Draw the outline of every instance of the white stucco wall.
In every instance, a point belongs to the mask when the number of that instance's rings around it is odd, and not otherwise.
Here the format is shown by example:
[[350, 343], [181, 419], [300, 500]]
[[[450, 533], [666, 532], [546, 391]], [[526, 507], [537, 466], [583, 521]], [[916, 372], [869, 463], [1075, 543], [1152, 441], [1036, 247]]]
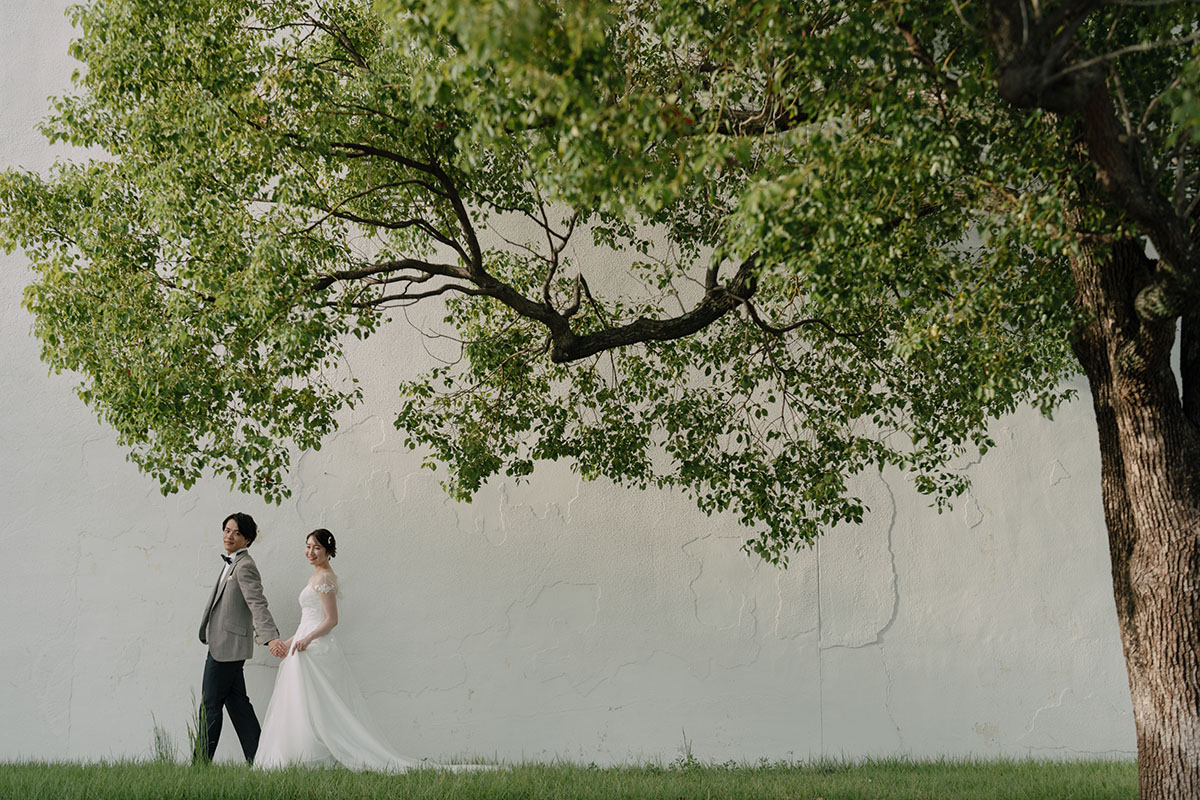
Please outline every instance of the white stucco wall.
[[[938, 516], [897, 476], [863, 481], [872, 514], [861, 528], [836, 531], [782, 572], [751, 560], [739, 550], [742, 533], [730, 518], [705, 518], [681, 496], [584, 483], [553, 464], [526, 486], [490, 485], [471, 506], [449, 502], [392, 428], [389, 407], [401, 364], [412, 371], [425, 356], [409, 330], [399, 327], [351, 351], [350, 358], [368, 396], [326, 448], [299, 461], [293, 499], [276, 508], [211, 481], [167, 499], [128, 463], [113, 438], [73, 395], [71, 376], [47, 376], [19, 299], [30, 274], [20, 253], [0, 258], [0, 488], [4, 564], [0, 643], [0, 760], [137, 757], [149, 755], [153, 717], [182, 743], [206, 651], [195, 639], [201, 608], [219, 568], [219, 525], [230, 510], [251, 512], [263, 531], [254, 549], [277, 621], [288, 630], [299, 620], [295, 598], [309, 570], [302, 556], [304, 533], [320, 525], [335, 531], [342, 553], [334, 563], [345, 587], [339, 634], [393, 744], [410, 756], [443, 759], [459, 754], [605, 762], [678, 757], [686, 737], [694, 757], [713, 760], [898, 754], [1068, 757], [1133, 754], [1135, 736], [1109, 581], [1094, 429], [1086, 396], [1051, 423], [1026, 410], [997, 424], [998, 447], [970, 470], [975, 490], [952, 513]], [[0, 45], [0, 164], [44, 169], [55, 155], [32, 128], [74, 68], [65, 53], [70, 31], [59, 0], [4, 0]], [[261, 647], [246, 674], [260, 718], [271, 690], [276, 663]], [[219, 756], [236, 758], [236, 738], [227, 726]]]

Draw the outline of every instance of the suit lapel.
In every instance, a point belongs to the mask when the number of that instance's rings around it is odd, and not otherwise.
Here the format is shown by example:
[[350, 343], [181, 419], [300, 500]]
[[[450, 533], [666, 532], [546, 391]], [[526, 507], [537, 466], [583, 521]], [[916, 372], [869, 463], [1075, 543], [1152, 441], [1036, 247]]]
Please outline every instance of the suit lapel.
[[212, 614], [213, 609], [217, 601], [223, 582], [219, 574], [217, 583], [214, 586], [210, 595], [203, 621], [201, 627], [201, 638], [204, 638], [204, 631], [207, 627]]

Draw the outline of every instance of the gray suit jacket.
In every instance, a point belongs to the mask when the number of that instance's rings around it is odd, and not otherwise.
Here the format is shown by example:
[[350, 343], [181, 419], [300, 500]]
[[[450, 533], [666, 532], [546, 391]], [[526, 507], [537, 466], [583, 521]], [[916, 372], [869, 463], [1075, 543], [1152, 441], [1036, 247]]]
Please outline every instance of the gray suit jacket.
[[[199, 631], [200, 642], [208, 644], [214, 660], [224, 662], [250, 659], [253, 654], [254, 641], [265, 644], [279, 637], [278, 630], [270, 613], [263, 592], [261, 579], [255, 563], [248, 551], [239, 555], [225, 580], [219, 579], [210, 596]], [[251, 640], [251, 625], [256, 636]]]

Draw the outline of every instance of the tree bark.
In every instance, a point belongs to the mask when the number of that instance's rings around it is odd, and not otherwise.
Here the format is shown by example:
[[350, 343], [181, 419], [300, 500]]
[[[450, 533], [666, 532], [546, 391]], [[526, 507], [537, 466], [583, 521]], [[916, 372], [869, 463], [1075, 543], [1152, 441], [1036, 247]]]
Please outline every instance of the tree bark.
[[1200, 440], [1195, 423], [1185, 412], [1168, 354], [1148, 362], [1121, 357], [1130, 343], [1145, 333], [1135, 310], [1136, 294], [1151, 281], [1151, 265], [1138, 241], [1126, 240], [1104, 254], [1096, 253], [1072, 260], [1079, 300], [1092, 320], [1079, 331], [1075, 346], [1090, 385], [1098, 427], [1102, 473], [1102, 492], [1109, 538], [1115, 601], [1132, 696], [1138, 748], [1139, 796], [1144, 800], [1200, 798]]

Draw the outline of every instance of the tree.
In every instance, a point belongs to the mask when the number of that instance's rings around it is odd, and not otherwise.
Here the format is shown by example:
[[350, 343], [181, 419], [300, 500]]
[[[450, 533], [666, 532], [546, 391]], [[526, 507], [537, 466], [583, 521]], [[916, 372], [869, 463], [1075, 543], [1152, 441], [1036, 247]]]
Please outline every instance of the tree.
[[[369, 336], [405, 305], [436, 303], [461, 342], [462, 356], [405, 385], [395, 424], [447, 470], [446, 490], [466, 499], [492, 475], [527, 476], [539, 460], [567, 459], [585, 476], [684, 489], [706, 512], [731, 511], [754, 532], [747, 548], [777, 562], [830, 526], [867, 512], [846, 481], [862, 470], [899, 467], [941, 508], [966, 487], [952, 460], [988, 448], [987, 421], [1030, 401], [1049, 414], [1066, 396], [1061, 379], [1083, 367], [1096, 406], [1117, 607], [1135, 706], [1142, 797], [1200, 797], [1200, 524], [1196, 308], [1200, 179], [1200, 69], [1193, 4], [995, 1], [978, 7], [926, 2], [560, 2], [96, 0], [72, 11], [81, 34], [72, 51], [86, 66], [44, 126], [49, 138], [101, 150], [106, 156], [58, 166], [47, 178], [11, 170], [0, 177], [3, 243], [24, 248], [39, 275], [25, 297], [50, 366], [81, 373], [80, 396], [117, 430], [133, 461], [174, 492], [210, 470], [270, 499], [282, 498], [291, 449], [315, 448], [359, 390], [335, 371], [346, 336]], [[1181, 398], [1169, 357], [1177, 326], [1182, 329]]]

